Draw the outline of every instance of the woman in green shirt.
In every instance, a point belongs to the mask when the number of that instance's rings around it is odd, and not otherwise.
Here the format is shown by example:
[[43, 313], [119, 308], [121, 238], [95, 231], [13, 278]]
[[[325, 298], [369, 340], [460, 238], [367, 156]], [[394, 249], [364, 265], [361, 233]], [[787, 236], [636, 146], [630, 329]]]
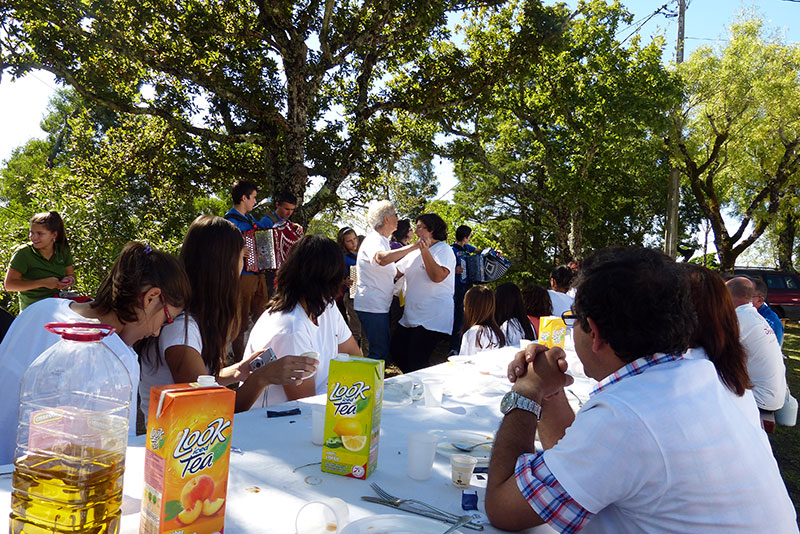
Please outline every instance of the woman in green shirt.
[[35, 214], [30, 221], [30, 243], [18, 247], [11, 260], [4, 282], [6, 291], [19, 291], [20, 311], [33, 303], [48, 297], [57, 296], [58, 292], [73, 285], [75, 281], [73, 261], [66, 238], [63, 221], [56, 211]]

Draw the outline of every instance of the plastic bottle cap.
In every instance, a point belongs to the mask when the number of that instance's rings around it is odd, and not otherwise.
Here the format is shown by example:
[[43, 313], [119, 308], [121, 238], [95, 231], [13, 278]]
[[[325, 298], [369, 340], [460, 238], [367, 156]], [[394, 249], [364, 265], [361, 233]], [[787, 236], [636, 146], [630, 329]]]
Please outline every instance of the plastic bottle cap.
[[199, 375], [197, 381], [197, 382], [200, 387], [216, 385], [215, 377], [210, 375]]
[[111, 334], [116, 330], [113, 326], [96, 322], [77, 322], [71, 323], [53, 322], [45, 325], [44, 328], [50, 332], [61, 336], [63, 339], [75, 341], [99, 341]]

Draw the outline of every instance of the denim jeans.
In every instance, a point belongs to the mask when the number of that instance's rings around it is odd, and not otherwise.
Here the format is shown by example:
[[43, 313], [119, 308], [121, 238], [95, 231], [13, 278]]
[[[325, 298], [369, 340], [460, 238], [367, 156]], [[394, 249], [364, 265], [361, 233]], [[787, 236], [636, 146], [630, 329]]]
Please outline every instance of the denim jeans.
[[383, 313], [375, 313], [355, 310], [360, 322], [363, 335], [365, 335], [369, 344], [369, 351], [368, 358], [381, 359], [388, 363], [389, 358], [390, 338], [390, 331], [389, 312]]

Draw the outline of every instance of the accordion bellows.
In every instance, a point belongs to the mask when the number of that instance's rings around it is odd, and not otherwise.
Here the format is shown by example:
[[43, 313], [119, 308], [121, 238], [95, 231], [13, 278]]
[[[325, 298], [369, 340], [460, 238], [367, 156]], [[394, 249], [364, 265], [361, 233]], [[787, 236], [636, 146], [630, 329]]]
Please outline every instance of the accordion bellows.
[[483, 253], [466, 256], [467, 277], [470, 282], [475, 283], [484, 283], [496, 281], [507, 272], [510, 266], [510, 262], [506, 259], [498, 255], [498, 253], [492, 249], [487, 249]]
[[290, 224], [280, 226], [267, 229], [251, 230], [242, 232], [246, 248], [248, 252], [245, 264], [245, 270], [252, 272], [258, 272], [264, 270], [277, 270], [284, 263], [292, 247], [303, 235], [298, 226]]

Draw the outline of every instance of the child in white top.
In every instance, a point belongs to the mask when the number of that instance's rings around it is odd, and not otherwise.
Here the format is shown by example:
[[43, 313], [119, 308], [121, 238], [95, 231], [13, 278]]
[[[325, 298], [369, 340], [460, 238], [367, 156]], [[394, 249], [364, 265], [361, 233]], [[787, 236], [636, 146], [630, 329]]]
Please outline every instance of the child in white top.
[[484, 286], [475, 286], [466, 293], [464, 301], [464, 312], [465, 316], [464, 329], [460, 351], [460, 355], [471, 355], [483, 351], [506, 346], [505, 336], [496, 322], [494, 317], [495, 305], [495, 296], [492, 290]]

